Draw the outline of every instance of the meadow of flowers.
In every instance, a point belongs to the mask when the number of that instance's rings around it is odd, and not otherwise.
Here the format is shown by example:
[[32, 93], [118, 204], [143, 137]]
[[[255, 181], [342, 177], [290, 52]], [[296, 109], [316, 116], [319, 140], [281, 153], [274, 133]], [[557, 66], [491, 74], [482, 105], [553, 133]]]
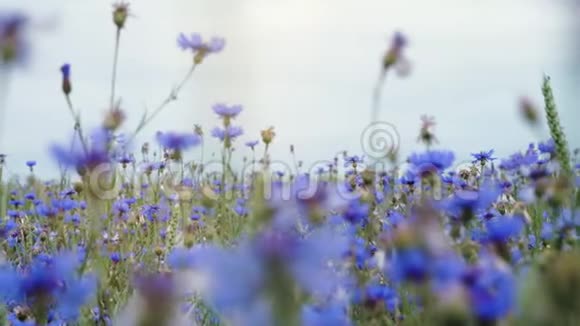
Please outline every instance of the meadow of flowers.
[[[82, 121], [74, 99], [74, 65], [65, 62], [60, 68], [64, 109], [68, 110], [74, 124], [74, 135], [68, 143], [47, 144], [62, 173], [59, 180], [41, 180], [34, 175], [35, 161], [22, 162], [31, 170], [24, 182], [13, 182], [1, 174], [7, 157], [0, 155], [0, 325], [301, 325], [322, 326], [365, 325], [580, 325], [580, 248], [577, 233], [580, 226], [579, 163], [568, 146], [548, 77], [543, 80], [544, 113], [524, 99], [521, 104], [522, 123], [538, 129], [544, 114], [552, 137], [540, 143], [522, 144], [523, 150], [503, 158], [495, 158], [494, 151], [475, 148], [471, 161], [458, 167], [455, 153], [437, 142], [433, 118], [425, 116], [418, 131], [417, 150], [407, 157], [399, 157], [397, 138], [390, 124], [376, 120], [384, 78], [394, 73], [405, 77], [410, 67], [404, 56], [406, 36], [396, 33], [385, 54], [374, 97], [369, 137], [362, 153], [345, 153], [309, 168], [300, 162], [291, 146], [292, 161], [282, 170], [273, 167], [270, 151], [278, 136], [274, 127], [264, 128], [260, 135], [246, 135], [235, 119], [244, 112], [242, 105], [214, 104], [216, 128], [195, 125], [191, 132], [159, 131], [154, 142], [135, 146], [133, 139], [175, 100], [197, 70], [212, 64], [211, 57], [228, 50], [222, 37], [204, 38], [197, 34], [179, 34], [176, 49], [190, 54], [191, 68], [158, 107], [143, 115], [135, 131], [125, 128], [125, 114], [116, 91], [117, 52], [124, 27], [131, 22], [131, 9], [126, 2], [113, 5], [112, 18], [117, 30], [109, 109], [95, 128], [86, 128], [96, 123]], [[26, 15], [0, 12], [0, 73], [16, 68], [32, 49], [26, 44]], [[219, 161], [186, 160], [186, 153], [201, 148], [208, 137], [221, 141]], [[233, 151], [244, 146], [253, 156], [237, 162]]]

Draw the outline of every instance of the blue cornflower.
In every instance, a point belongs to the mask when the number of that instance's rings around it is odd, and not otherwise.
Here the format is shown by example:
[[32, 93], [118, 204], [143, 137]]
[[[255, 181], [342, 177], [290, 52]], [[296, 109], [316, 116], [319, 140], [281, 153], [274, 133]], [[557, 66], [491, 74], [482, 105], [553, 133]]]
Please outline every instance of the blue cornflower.
[[502, 191], [498, 186], [492, 185], [484, 185], [479, 191], [471, 190], [457, 190], [454, 194], [452, 198], [444, 202], [444, 206], [453, 214], [457, 215], [464, 214], [465, 217], [471, 216], [481, 210], [487, 209], [491, 204], [495, 202], [500, 195]]
[[194, 251], [190, 250], [191, 249], [177, 247], [170, 252], [167, 258], [167, 262], [170, 267], [175, 270], [180, 269], [189, 269], [194, 267], [195, 262], [194, 255]]
[[486, 151], [482, 151], [478, 153], [472, 153], [471, 155], [474, 159], [475, 160], [471, 162], [473, 163], [479, 163], [484, 164], [488, 162], [496, 160], [498, 158], [493, 157], [494, 152], [493, 148], [492, 150]]
[[165, 148], [180, 151], [193, 147], [201, 143], [201, 140], [199, 136], [193, 133], [184, 133], [168, 132], [164, 133], [158, 132], [156, 137], [158, 142]]
[[0, 293], [2, 299], [26, 306], [49, 302], [58, 316], [61, 320], [73, 322], [78, 319], [81, 307], [96, 293], [96, 278], [92, 275], [78, 276], [77, 270], [81, 262], [79, 254], [63, 253], [55, 257], [40, 255], [35, 258], [30, 265], [25, 267], [24, 270], [0, 268]]
[[548, 154], [554, 154], [555, 152], [555, 143], [553, 139], [549, 139], [548, 141], [542, 142], [538, 144], [538, 149], [541, 153]]
[[344, 219], [354, 225], [364, 224], [367, 221], [370, 209], [369, 205], [363, 203], [359, 200], [352, 200], [343, 214]]
[[37, 163], [36, 161], [30, 160], [26, 162], [26, 164], [29, 168], [33, 168]]
[[524, 227], [524, 223], [519, 217], [503, 216], [498, 216], [493, 218], [486, 222], [485, 226], [487, 231], [487, 240], [492, 242], [499, 243], [504, 243], [513, 238], [519, 236]]
[[350, 326], [352, 323], [347, 312], [348, 311], [347, 307], [335, 304], [331, 304], [326, 306], [320, 307], [311, 305], [307, 305], [302, 308], [302, 326]]
[[355, 291], [352, 299], [354, 303], [364, 305], [369, 308], [376, 308], [382, 306], [389, 312], [395, 312], [399, 305], [399, 298], [395, 290], [383, 284], [370, 284], [362, 289], [358, 289]]
[[199, 34], [195, 33], [191, 34], [188, 38], [184, 33], [180, 33], [177, 40], [178, 46], [183, 50], [189, 50], [193, 52], [194, 56], [194, 63], [197, 64], [201, 63], [208, 54], [221, 52], [225, 45], [225, 40], [222, 38], [214, 37], [209, 40], [209, 42], [204, 42]]
[[133, 155], [126, 153], [122, 153], [117, 159], [118, 162], [124, 167], [127, 165], [135, 162], [135, 159]]
[[408, 44], [408, 40], [406, 36], [402, 33], [400, 31], [396, 31], [394, 35], [392, 41], [392, 46], [395, 48], [401, 48], [407, 45]]
[[559, 217], [557, 221], [557, 227], [560, 232], [565, 232], [569, 230], [572, 230], [580, 226], [580, 210], [573, 211], [569, 209], [564, 209]]
[[71, 69], [71, 65], [67, 63], [66, 63], [61, 66], [60, 70], [62, 74], [63, 79], [69, 79], [70, 77]]
[[70, 79], [70, 74], [71, 68], [70, 64], [65, 64], [60, 67], [62, 78], [62, 89], [63, 93], [67, 96], [71, 93], [72, 89], [72, 87]]
[[120, 253], [118, 252], [114, 252], [110, 254], [109, 257], [112, 262], [116, 264], [120, 262], [122, 259], [122, 257]]
[[464, 276], [464, 281], [467, 287], [473, 311], [476, 317], [483, 322], [491, 323], [508, 315], [515, 305], [517, 292], [515, 280], [511, 273], [491, 267], [481, 268], [476, 267]]
[[246, 201], [242, 198], [240, 198], [236, 200], [236, 204], [234, 208], [234, 211], [240, 216], [244, 216], [248, 214], [248, 210], [246, 207]]
[[399, 178], [399, 182], [402, 184], [410, 186], [413, 186], [417, 181], [417, 176], [415, 172], [414, 171], [408, 170], [404, 175]]
[[61, 146], [59, 145], [53, 145], [50, 150], [52, 154], [57, 160], [61, 164], [79, 169], [92, 169], [102, 164], [110, 162], [110, 156], [107, 149], [110, 139], [110, 135], [105, 129], [97, 129], [93, 132], [92, 139], [92, 143], [87, 147], [79, 145], [76, 138], [71, 151], [70, 145]]
[[521, 167], [525, 167], [530, 166], [537, 163], [539, 158], [537, 152], [532, 149], [528, 149], [524, 154], [520, 153], [516, 153], [511, 155], [508, 159], [504, 160], [500, 163], [500, 168], [504, 169], [509, 171], [518, 169]]
[[531, 250], [535, 249], [537, 246], [537, 239], [535, 235], [533, 234], [529, 234], [528, 237], [528, 249]]
[[200, 34], [192, 33], [189, 37], [183, 33], [180, 33], [177, 41], [179, 46], [182, 50], [203, 51], [209, 53], [215, 53], [220, 52], [223, 48], [225, 44], [225, 40], [223, 38], [215, 37], [211, 38], [209, 42], [204, 43]]
[[408, 42], [407, 38], [400, 32], [396, 32], [393, 37], [391, 43], [390, 47], [383, 57], [383, 67], [384, 71], [386, 71], [393, 66], [396, 70], [397, 73], [401, 76], [405, 76], [409, 71], [409, 66], [408, 62], [404, 57], [402, 53]]
[[454, 153], [450, 151], [442, 151], [430, 150], [419, 154], [415, 153], [410, 156], [408, 160], [417, 174], [422, 175], [425, 173], [437, 173], [442, 171], [448, 168], [452, 165], [455, 158]]
[[220, 103], [216, 103], [212, 108], [215, 113], [222, 118], [226, 118], [231, 119], [236, 118], [243, 109], [244, 108], [240, 105], [233, 105], [229, 106], [225, 104]]
[[260, 142], [256, 140], [254, 141], [249, 141], [245, 143], [245, 146], [250, 147], [253, 151], [256, 145]]
[[393, 210], [389, 210], [386, 216], [387, 221], [388, 219], [389, 224], [395, 227], [396, 227], [400, 224], [405, 221], [405, 219], [404, 215], [398, 212]]
[[80, 215], [78, 214], [66, 214], [64, 220], [65, 222], [75, 224], [73, 225], [78, 225], [80, 222]]
[[211, 132], [212, 136], [221, 140], [223, 142], [226, 138], [231, 141], [240, 136], [243, 134], [243, 130], [241, 127], [235, 126], [229, 126], [224, 129], [224, 128], [215, 127]]
[[392, 279], [396, 281], [403, 281], [408, 280], [418, 282], [424, 281], [428, 276], [431, 260], [428, 253], [423, 248], [401, 248], [395, 252], [391, 258], [389, 269]]
[[344, 167], [348, 167], [350, 166], [355, 167], [360, 164], [363, 163], [364, 157], [360, 157], [356, 155], [352, 155], [354, 156], [345, 156], [344, 159]]
[[453, 284], [457, 281], [461, 279], [467, 268], [467, 265], [464, 260], [453, 252], [450, 252], [439, 255], [433, 259], [430, 269], [431, 274], [436, 286], [441, 289], [445, 289], [449, 285]]

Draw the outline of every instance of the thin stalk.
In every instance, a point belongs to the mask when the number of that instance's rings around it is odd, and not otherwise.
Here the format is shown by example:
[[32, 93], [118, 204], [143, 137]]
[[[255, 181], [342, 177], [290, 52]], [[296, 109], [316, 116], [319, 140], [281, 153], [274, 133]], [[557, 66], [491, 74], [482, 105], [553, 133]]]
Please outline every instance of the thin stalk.
[[384, 84], [386, 79], [386, 71], [382, 70], [377, 81], [373, 92], [372, 105], [371, 119], [371, 123], [377, 121], [379, 113], [381, 100], [382, 90]]
[[74, 127], [75, 132], [78, 134], [84, 153], [88, 153], [88, 147], [85, 139], [83, 133], [80, 118], [80, 114], [75, 111], [71, 100], [69, 95], [65, 95], [65, 97], [67, 104], [68, 109], [75, 124]]
[[[3, 155], [3, 138], [4, 128], [5, 112], [6, 108], [5, 107], [7, 100], [8, 96], [9, 84], [9, 72], [8, 68], [0, 67], [0, 69], [6, 69], [0, 76], [0, 155]], [[4, 189], [3, 178], [3, 172], [4, 158], [2, 158], [0, 164], [0, 218], [3, 218], [5, 214], [7, 199], [7, 193], [8, 189]]]
[[110, 110], [113, 110], [114, 106], [115, 99], [116, 81], [117, 73], [118, 57], [120, 40], [121, 32], [121, 28], [117, 28], [116, 33], [115, 41], [114, 54], [112, 71], [111, 84], [110, 106]]
[[177, 87], [174, 88], [170, 93], [150, 115], [145, 114], [142, 119], [138, 126], [134, 132], [129, 139], [129, 141], [131, 140], [146, 126], [170, 103], [176, 100], [179, 93], [184, 86], [194, 73], [197, 64], [193, 64]]

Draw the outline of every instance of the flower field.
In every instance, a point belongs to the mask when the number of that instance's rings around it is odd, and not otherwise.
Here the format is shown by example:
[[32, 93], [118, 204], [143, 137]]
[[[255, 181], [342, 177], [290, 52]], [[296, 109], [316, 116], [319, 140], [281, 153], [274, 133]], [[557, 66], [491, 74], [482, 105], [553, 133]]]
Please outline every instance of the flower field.
[[[288, 149], [292, 160], [283, 163], [270, 152], [283, 135], [273, 126], [265, 126], [259, 134], [246, 134], [238, 121], [246, 111], [242, 105], [218, 103], [206, 109], [215, 112], [215, 120], [187, 131], [159, 130], [148, 144], [134, 141], [161, 114], [169, 114], [187, 84], [222, 51], [234, 51], [223, 38], [189, 33], [177, 34], [175, 51], [182, 51], [191, 65], [159, 105], [144, 113], [135, 129], [127, 128], [125, 111], [116, 87], [118, 54], [124, 29], [132, 22], [134, 6], [119, 1], [104, 23], [114, 24], [116, 45], [112, 65], [110, 101], [101, 121], [84, 121], [75, 99], [75, 63], [53, 68], [61, 76], [62, 107], [70, 117], [73, 136], [66, 142], [46, 145], [59, 170], [60, 179], [44, 180], [35, 175], [36, 161], [18, 162], [30, 170], [19, 183], [7, 177], [3, 170], [10, 157], [0, 153], [0, 325], [231, 325], [236, 326], [461, 325], [580, 325], [580, 168], [579, 151], [570, 148], [560, 120], [549, 76], [537, 80], [544, 101], [541, 106], [523, 98], [519, 108], [522, 122], [532, 130], [549, 129], [549, 138], [521, 145], [522, 150], [505, 157], [496, 157], [494, 150], [474, 147], [469, 162], [459, 160], [453, 150], [438, 142], [434, 117], [424, 115], [418, 125], [416, 147], [406, 158], [400, 155], [399, 137], [393, 124], [378, 120], [386, 81], [413, 77], [410, 61], [406, 58], [407, 36], [396, 31], [385, 51], [369, 109], [370, 123], [362, 134], [361, 152], [341, 152], [309, 166], [303, 163], [293, 145]], [[34, 48], [26, 39], [27, 15], [0, 11], [0, 74], [19, 69]], [[218, 156], [188, 160], [189, 153], [202, 151], [208, 138], [220, 142]], [[242, 158], [241, 151], [251, 154]]]

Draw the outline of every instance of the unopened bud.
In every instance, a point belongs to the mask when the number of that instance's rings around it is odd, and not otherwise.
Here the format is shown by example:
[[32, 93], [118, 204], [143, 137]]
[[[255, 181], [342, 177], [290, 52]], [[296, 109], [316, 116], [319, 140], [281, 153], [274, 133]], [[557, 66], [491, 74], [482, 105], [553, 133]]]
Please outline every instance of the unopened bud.
[[270, 128], [261, 131], [262, 141], [266, 144], [270, 144], [275, 136], [274, 127], [270, 127]]
[[113, 21], [115, 25], [116, 25], [118, 29], [122, 29], [124, 26], [126, 21], [129, 14], [129, 3], [120, 2], [118, 3], [113, 5], [114, 10], [113, 11]]
[[122, 124], [124, 122], [125, 118], [126, 117], [124, 113], [120, 108], [116, 107], [109, 111], [108, 111], [106, 115], [103, 123], [103, 127], [108, 130], [115, 130], [119, 128]]
[[539, 121], [539, 116], [537, 108], [536, 108], [528, 98], [522, 98], [520, 101], [520, 113], [524, 119], [524, 121], [525, 119], [528, 123], [536, 125]]

